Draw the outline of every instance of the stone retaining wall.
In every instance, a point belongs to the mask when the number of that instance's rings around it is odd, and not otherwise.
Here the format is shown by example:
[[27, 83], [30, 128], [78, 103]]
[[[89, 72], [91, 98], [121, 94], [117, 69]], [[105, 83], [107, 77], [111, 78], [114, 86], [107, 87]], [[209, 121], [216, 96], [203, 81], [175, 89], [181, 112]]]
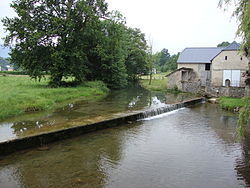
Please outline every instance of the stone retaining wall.
[[220, 86], [222, 87], [213, 86], [209, 86], [201, 87], [201, 85], [199, 81], [189, 81], [185, 82], [182, 82], [182, 89], [181, 91], [204, 95], [206, 95], [214, 97], [226, 96], [229, 97], [241, 97], [248, 96], [250, 95], [250, 91], [249, 87], [228, 87]]

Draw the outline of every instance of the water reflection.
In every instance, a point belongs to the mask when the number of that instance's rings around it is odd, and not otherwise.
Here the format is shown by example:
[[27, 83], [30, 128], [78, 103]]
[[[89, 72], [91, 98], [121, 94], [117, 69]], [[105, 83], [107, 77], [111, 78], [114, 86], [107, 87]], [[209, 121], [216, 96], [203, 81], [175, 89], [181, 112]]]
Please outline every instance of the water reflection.
[[40, 133], [45, 132], [91, 123], [92, 123], [110, 118], [119, 116], [120, 113], [127, 113], [132, 111], [139, 110], [147, 108], [153, 108], [160, 107], [167, 104], [182, 101], [185, 99], [189, 99], [193, 97], [187, 94], [178, 95], [166, 94], [159, 92], [151, 92], [140, 87], [136, 86], [124, 90], [114, 91], [108, 96], [106, 98], [96, 102], [92, 101], [84, 101], [73, 104], [69, 104], [64, 107], [57, 110], [53, 112], [47, 112], [26, 114], [22, 116], [7, 120], [4, 122], [0, 123], [0, 129], [4, 129], [5, 131], [0, 131], [0, 142], [7, 139], [11, 139], [19, 137], [23, 137]]
[[249, 136], [248, 134], [246, 138], [242, 140], [242, 153], [241, 157], [239, 157], [236, 161], [236, 167], [237, 173], [240, 178], [241, 179], [245, 181], [247, 186], [250, 187], [250, 134]]
[[7, 187], [112, 187], [156, 187], [175, 187], [179, 188], [190, 187], [197, 187], [208, 188], [212, 187], [229, 188], [241, 188], [249, 186], [250, 173], [249, 158], [248, 152], [250, 149], [250, 142], [239, 142], [234, 135], [236, 123], [236, 117], [230, 114], [224, 113], [214, 105], [206, 104], [195, 106], [191, 108], [185, 108], [174, 113], [167, 114], [163, 117], [153, 119], [123, 126], [108, 129], [84, 135], [80, 137], [49, 145], [48, 148], [42, 148], [19, 153], [0, 159], [0, 185]]

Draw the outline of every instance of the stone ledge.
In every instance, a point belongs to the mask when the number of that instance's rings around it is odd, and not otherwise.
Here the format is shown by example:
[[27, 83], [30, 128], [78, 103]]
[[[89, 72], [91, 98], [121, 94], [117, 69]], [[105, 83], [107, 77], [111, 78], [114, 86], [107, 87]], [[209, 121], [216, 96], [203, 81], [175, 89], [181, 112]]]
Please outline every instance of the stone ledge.
[[145, 118], [145, 116], [149, 117], [174, 110], [180, 108], [185, 107], [199, 103], [203, 102], [205, 98], [195, 98], [195, 99], [184, 101], [180, 103], [170, 104], [169, 106], [155, 109], [142, 111], [138, 111], [133, 113], [116, 118], [110, 119], [95, 123], [84, 125], [74, 127], [41, 134], [36, 135], [23, 138], [20, 138], [3, 142], [0, 143], [0, 156], [7, 155], [18, 151], [36, 147], [41, 147], [45, 146], [50, 143], [70, 138], [81, 135], [87, 133], [99, 130], [116, 126], [141, 119]]

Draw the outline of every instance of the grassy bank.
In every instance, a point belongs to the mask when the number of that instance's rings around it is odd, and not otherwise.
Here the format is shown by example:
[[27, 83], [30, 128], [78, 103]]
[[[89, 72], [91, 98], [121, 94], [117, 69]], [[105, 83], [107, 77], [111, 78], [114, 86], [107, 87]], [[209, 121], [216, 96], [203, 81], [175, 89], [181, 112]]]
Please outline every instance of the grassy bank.
[[162, 91], [167, 90], [166, 83], [167, 82], [166, 79], [154, 79], [151, 81], [151, 85], [149, 85], [149, 80], [147, 79], [142, 79], [144, 80], [140, 80], [140, 82], [141, 86], [149, 90]]
[[51, 88], [47, 87], [48, 80], [41, 80], [41, 82], [37, 82], [33, 80], [26, 76], [0, 76], [0, 120], [3, 120], [5, 118], [21, 114], [27, 112], [35, 111], [39, 111], [56, 108], [64, 105], [69, 102], [74, 102], [78, 100], [95, 100], [99, 98], [104, 97], [108, 92], [107, 87], [101, 82], [86, 82], [84, 85], [73, 88]]
[[224, 97], [220, 97], [219, 100], [219, 104], [221, 108], [229, 111], [239, 111], [239, 109], [243, 107], [245, 105], [245, 101], [244, 98], [238, 98]]
[[162, 91], [177, 94], [182, 92], [177, 89], [167, 89], [167, 78], [165, 76], [169, 73], [165, 72], [167, 73], [153, 74], [151, 83], [149, 86], [149, 76], [145, 76], [141, 77], [140, 84], [143, 87], [149, 90], [156, 91]]

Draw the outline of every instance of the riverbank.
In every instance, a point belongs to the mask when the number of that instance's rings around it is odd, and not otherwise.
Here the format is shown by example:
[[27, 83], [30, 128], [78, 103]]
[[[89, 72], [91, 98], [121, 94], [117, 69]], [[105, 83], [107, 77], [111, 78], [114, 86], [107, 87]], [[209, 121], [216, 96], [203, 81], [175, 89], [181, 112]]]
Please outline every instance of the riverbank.
[[159, 91], [166, 92], [174, 94], [183, 93], [177, 89], [168, 89], [167, 86], [167, 78], [165, 76], [169, 73], [167, 72], [163, 72], [165, 73], [153, 74], [152, 77], [151, 84], [149, 84], [149, 75], [143, 76], [141, 77], [140, 84], [142, 87], [148, 90], [155, 91]]
[[0, 76], [0, 84], [1, 88], [0, 97], [0, 120], [18, 115], [25, 113], [37, 111], [41, 111], [61, 107], [68, 103], [72, 103], [81, 100], [97, 100], [107, 95], [108, 91], [107, 87], [101, 81], [87, 82], [80, 86], [73, 88], [74, 87], [62, 88], [49, 88], [47, 85], [49, 80], [43, 79], [39, 82], [30, 79], [30, 77], [24, 76]]
[[240, 98], [224, 97], [220, 97], [218, 100], [219, 105], [222, 109], [230, 111], [238, 112], [240, 109], [241, 108], [245, 106], [245, 98]]

